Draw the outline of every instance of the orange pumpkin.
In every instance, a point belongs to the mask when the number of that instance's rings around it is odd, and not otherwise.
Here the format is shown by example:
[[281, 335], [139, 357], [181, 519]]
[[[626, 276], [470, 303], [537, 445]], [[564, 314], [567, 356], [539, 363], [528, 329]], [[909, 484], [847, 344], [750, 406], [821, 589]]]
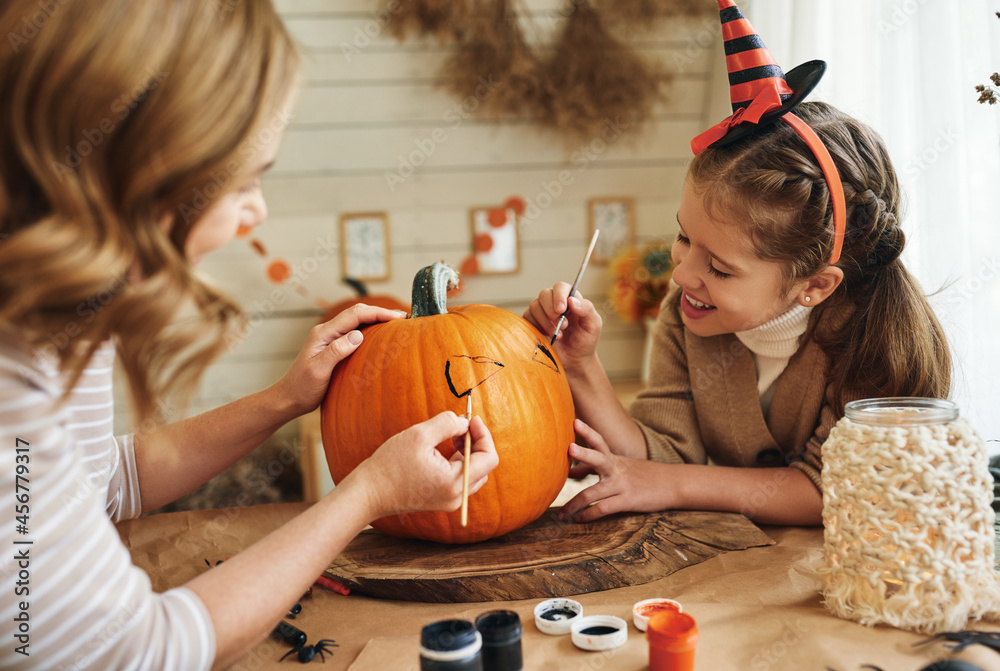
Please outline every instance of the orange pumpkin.
[[[332, 478], [338, 483], [391, 436], [446, 409], [464, 415], [468, 394], [472, 394], [473, 414], [481, 416], [492, 434], [499, 456], [499, 465], [489, 476], [488, 482], [469, 499], [467, 527], [460, 526], [460, 511], [408, 513], [376, 520], [372, 526], [391, 535], [452, 543], [479, 542], [517, 529], [540, 517], [560, 492], [569, 472], [568, 446], [573, 440], [574, 408], [570, 389], [559, 360], [545, 336], [517, 314], [496, 307], [479, 304], [445, 308], [447, 286], [458, 278], [453, 270], [439, 263], [421, 270], [414, 281], [412, 316], [367, 327], [364, 340], [352, 356], [337, 366], [322, 408], [322, 438]], [[447, 441], [436, 448], [447, 458], [455, 452], [451, 442]]]
[[323, 316], [319, 319], [321, 323], [328, 321], [341, 312], [359, 303], [395, 310], [409, 311], [409, 306], [392, 296], [388, 295], [370, 295], [364, 284], [354, 278], [346, 277], [342, 281], [356, 291], [356, 296], [325, 307]]

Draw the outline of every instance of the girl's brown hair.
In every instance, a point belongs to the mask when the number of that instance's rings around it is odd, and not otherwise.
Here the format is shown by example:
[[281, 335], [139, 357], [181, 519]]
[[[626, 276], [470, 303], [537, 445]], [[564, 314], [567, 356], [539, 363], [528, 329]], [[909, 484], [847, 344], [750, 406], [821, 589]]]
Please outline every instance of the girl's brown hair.
[[138, 419], [152, 418], [157, 399], [171, 391], [190, 392], [208, 363], [225, 347], [225, 335], [240, 313], [234, 303], [195, 274], [183, 251], [190, 229], [218, 198], [244, 181], [266, 134], [278, 127], [299, 67], [295, 46], [268, 0], [207, 0], [64, 2], [9, 0], [0, 8], [0, 30], [11, 44], [0, 55], [0, 270], [0, 325], [15, 328], [35, 355], [55, 355], [73, 384], [99, 343], [114, 337]]
[[[830, 382], [838, 404], [864, 396], [910, 396], [947, 397], [950, 389], [951, 361], [945, 334], [921, 288], [899, 258], [906, 240], [899, 226], [901, 202], [900, 184], [882, 140], [871, 128], [827, 104], [814, 102], [801, 104], [795, 112], [820, 136], [835, 161], [843, 182], [847, 204], [847, 224], [842, 256], [836, 264], [844, 273], [844, 281], [826, 301], [815, 308], [814, 318], [831, 311], [830, 327], [814, 336], [831, 359]], [[833, 245], [832, 207], [826, 181], [811, 150], [788, 124], [778, 122], [761, 132], [727, 147], [709, 148], [692, 161], [688, 175], [694, 188], [701, 193], [714, 217], [743, 224], [758, 257], [783, 264], [787, 287], [826, 268]]]

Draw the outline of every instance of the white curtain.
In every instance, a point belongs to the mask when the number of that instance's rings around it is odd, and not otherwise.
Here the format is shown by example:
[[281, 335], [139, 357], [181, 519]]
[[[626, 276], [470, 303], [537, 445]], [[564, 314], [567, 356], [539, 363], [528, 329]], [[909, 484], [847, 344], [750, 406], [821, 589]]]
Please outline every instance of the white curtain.
[[[977, 103], [976, 84], [990, 84], [989, 75], [1000, 70], [1000, 0], [747, 0], [739, 5], [785, 71], [812, 58], [827, 61], [827, 74], [809, 99], [826, 101], [873, 126], [886, 141], [905, 190], [907, 204], [902, 225], [908, 240], [903, 259], [922, 283], [948, 332], [956, 367], [952, 397], [984, 438], [1000, 441], [1000, 106]], [[992, 452], [1000, 452], [1000, 443], [989, 443]]]

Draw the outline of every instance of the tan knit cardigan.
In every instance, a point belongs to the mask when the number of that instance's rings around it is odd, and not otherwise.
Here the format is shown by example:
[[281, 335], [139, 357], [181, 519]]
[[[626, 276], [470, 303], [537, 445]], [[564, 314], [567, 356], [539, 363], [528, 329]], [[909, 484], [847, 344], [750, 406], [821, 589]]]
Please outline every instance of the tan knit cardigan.
[[666, 463], [706, 463], [708, 459], [721, 466], [763, 467], [790, 466], [802, 470], [820, 488], [821, 446], [838, 419], [825, 382], [829, 360], [811, 337], [818, 322], [812, 317], [798, 349], [778, 379], [766, 418], [762, 410], [757, 389], [757, 372], [752, 353], [732, 334], [699, 338], [683, 326], [679, 311], [680, 289], [674, 288], [663, 301], [654, 329], [649, 383], [628, 410], [645, 436], [649, 459]]

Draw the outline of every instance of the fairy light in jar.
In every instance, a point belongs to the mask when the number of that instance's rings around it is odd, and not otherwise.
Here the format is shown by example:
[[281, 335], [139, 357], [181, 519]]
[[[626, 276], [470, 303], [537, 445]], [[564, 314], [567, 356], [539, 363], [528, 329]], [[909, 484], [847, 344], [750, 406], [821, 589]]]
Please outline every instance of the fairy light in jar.
[[969, 619], [1000, 618], [1000, 584], [993, 572], [993, 536], [992, 483], [984, 442], [958, 414], [957, 406], [949, 401], [919, 398], [884, 398], [851, 402], [823, 445], [824, 565], [819, 571], [827, 608], [837, 616], [870, 625], [882, 623], [932, 634], [964, 628]]

